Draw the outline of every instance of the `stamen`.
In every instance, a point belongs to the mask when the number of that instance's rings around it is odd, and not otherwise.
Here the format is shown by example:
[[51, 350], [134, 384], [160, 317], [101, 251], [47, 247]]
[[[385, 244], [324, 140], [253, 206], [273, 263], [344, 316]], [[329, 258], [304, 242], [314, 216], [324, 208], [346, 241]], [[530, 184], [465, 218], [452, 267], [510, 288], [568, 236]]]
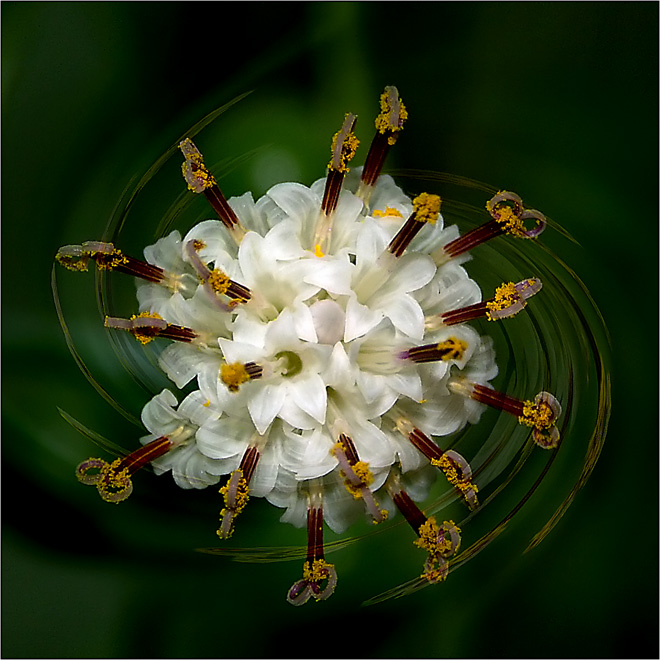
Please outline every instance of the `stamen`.
[[559, 444], [560, 434], [555, 425], [557, 419], [561, 413], [561, 406], [555, 397], [550, 393], [543, 391], [536, 395], [533, 401], [520, 399], [481, 385], [462, 379], [449, 380], [448, 386], [453, 392], [461, 394], [491, 407], [501, 410], [518, 418], [518, 423], [531, 427], [534, 441], [538, 446], [547, 449], [555, 448]]
[[91, 458], [79, 464], [76, 470], [76, 476], [81, 483], [95, 486], [104, 501], [118, 503], [128, 498], [134, 488], [130, 477], [139, 469], [168, 452], [174, 446], [168, 437], [162, 436], [141, 447], [123, 458], [118, 458], [111, 463], [99, 458]]
[[379, 507], [370, 488], [374, 478], [369, 468], [369, 464], [359, 459], [355, 446], [351, 438], [344, 434], [340, 434], [339, 440], [333, 448], [332, 453], [337, 459], [344, 477], [344, 481], [347, 491], [356, 499], [363, 499], [365, 505], [375, 524], [382, 522], [388, 517], [388, 511]]
[[312, 597], [317, 601], [324, 600], [331, 596], [336, 586], [337, 580], [337, 575], [333, 565], [326, 562], [324, 556], [323, 531], [323, 513], [320, 493], [311, 495], [307, 513], [308, 546], [306, 562], [303, 567], [303, 578], [295, 583], [289, 590], [287, 594], [287, 602], [297, 606], [303, 605]]
[[537, 278], [530, 278], [517, 283], [505, 283], [496, 289], [495, 296], [491, 299], [429, 317], [425, 321], [426, 330], [434, 330], [444, 326], [449, 326], [468, 322], [485, 316], [490, 322], [513, 317], [525, 308], [527, 304], [527, 300], [540, 291], [543, 283]]
[[[493, 219], [449, 243], [432, 255], [437, 263], [456, 257], [497, 236], [507, 233], [520, 238], [535, 239], [542, 233], [546, 225], [545, 216], [538, 211], [531, 209], [525, 209], [519, 196], [511, 192], [501, 191], [487, 202], [486, 207]], [[525, 225], [525, 220], [536, 220], [536, 225], [528, 230]]]
[[414, 543], [419, 547], [427, 550], [428, 556], [424, 565], [424, 571], [421, 576], [431, 583], [436, 583], [446, 580], [449, 568], [446, 559], [456, 552], [461, 543], [460, 530], [452, 520], [444, 521], [439, 527], [434, 517], [429, 517], [427, 521], [419, 530], [419, 538]]
[[349, 170], [348, 164], [355, 154], [359, 141], [353, 132], [357, 119], [356, 115], [347, 112], [342, 127], [333, 137], [331, 148], [332, 157], [328, 165], [328, 173], [321, 208], [321, 212], [314, 238], [314, 252], [318, 257], [328, 253], [332, 230], [333, 218], [338, 202], [344, 177]]
[[222, 363], [220, 370], [220, 379], [228, 388], [232, 392], [237, 392], [242, 384], [249, 381], [261, 378], [263, 374], [263, 367], [253, 362], [243, 363], [238, 362], [234, 363]]
[[220, 219], [230, 232], [238, 245], [246, 233], [238, 218], [221, 191], [214, 176], [209, 171], [204, 164], [202, 154], [190, 139], [186, 138], [179, 144], [179, 148], [186, 159], [182, 165], [182, 173], [188, 185], [188, 189], [197, 194], [204, 193], [207, 199]]
[[220, 512], [221, 524], [216, 534], [223, 539], [227, 539], [231, 537], [234, 531], [236, 517], [243, 511], [249, 500], [249, 485], [262, 453], [254, 446], [250, 446], [245, 451], [238, 469], [232, 472], [228, 481], [218, 492], [224, 497], [224, 507]]
[[209, 293], [216, 297], [219, 295], [225, 295], [231, 298], [232, 302], [228, 306], [221, 302], [221, 306], [225, 311], [229, 311], [237, 304], [249, 301], [253, 297], [250, 289], [241, 284], [230, 279], [224, 272], [219, 269], [215, 269], [211, 270], [202, 260], [197, 253], [200, 248], [200, 241], [192, 240], [186, 244], [186, 253], [192, 266], [201, 282]]
[[440, 196], [422, 193], [413, 200], [413, 213], [389, 244], [387, 250], [397, 257], [401, 256], [409, 245], [412, 240], [426, 223], [435, 224], [438, 218], [441, 202]]
[[460, 360], [468, 346], [466, 342], [455, 337], [449, 337], [449, 338], [437, 344], [429, 344], [412, 348], [402, 352], [399, 355], [400, 359], [409, 360], [415, 363], [425, 363], [439, 361]]
[[375, 121], [377, 132], [372, 142], [366, 159], [361, 178], [360, 186], [357, 194], [367, 205], [374, 186], [382, 170], [384, 162], [391, 146], [395, 144], [408, 116], [407, 111], [399, 96], [397, 88], [393, 86], [387, 86], [380, 98], [380, 105], [381, 111]]
[[95, 261], [99, 270], [114, 270], [140, 278], [150, 282], [161, 283], [165, 278], [165, 272], [160, 268], [125, 255], [111, 243], [89, 241], [79, 245], [70, 245], [61, 247], [55, 257], [58, 263], [70, 270], [83, 272], [88, 270], [89, 260]]
[[157, 337], [189, 343], [196, 339], [199, 335], [191, 329], [183, 326], [168, 323], [157, 314], [142, 313], [129, 319], [110, 317], [105, 317], [105, 327], [125, 330], [129, 332], [140, 342], [145, 345]]
[[428, 554], [421, 577], [433, 583], [442, 581], [447, 577], [448, 569], [447, 558], [454, 554], [460, 545], [460, 530], [453, 521], [444, 521], [439, 527], [434, 517], [426, 517], [413, 501], [406, 491], [402, 489], [397, 479], [390, 479], [387, 486], [395, 504], [404, 516], [419, 538], [414, 541], [415, 545], [426, 550]]
[[419, 429], [404, 421], [397, 421], [397, 427], [402, 434], [407, 437], [410, 441], [431, 463], [442, 471], [448, 482], [458, 490], [471, 510], [475, 509], [480, 505], [477, 498], [478, 488], [472, 481], [472, 471], [470, 465], [462, 455], [453, 450], [443, 451], [425, 434]]

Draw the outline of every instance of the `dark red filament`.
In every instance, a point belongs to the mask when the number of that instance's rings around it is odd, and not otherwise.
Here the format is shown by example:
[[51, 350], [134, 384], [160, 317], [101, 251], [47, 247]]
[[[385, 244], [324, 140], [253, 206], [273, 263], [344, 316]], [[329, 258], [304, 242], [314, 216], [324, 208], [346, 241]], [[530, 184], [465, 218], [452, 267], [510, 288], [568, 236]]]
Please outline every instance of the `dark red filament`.
[[361, 181], [368, 186], [373, 186], [376, 182], [382, 170], [387, 155], [391, 146], [389, 143], [389, 138], [392, 133], [389, 130], [385, 133], [377, 132], [370, 146], [361, 177]]
[[351, 438], [344, 434], [340, 434], [339, 441], [342, 445], [344, 452], [349, 463], [352, 466], [359, 462], [359, 457], [355, 446]]
[[471, 398], [491, 407], [498, 409], [518, 417], [522, 416], [525, 404], [525, 402], [519, 399], [483, 386], [476, 384], [474, 388]]
[[408, 246], [424, 225], [426, 223], [416, 220], [416, 214], [414, 213], [404, 224], [399, 231], [393, 238], [387, 248], [394, 256], [401, 257]]
[[444, 452], [427, 436], [423, 432], [416, 428], [415, 427], [408, 437], [411, 443], [430, 460], [438, 460], [443, 456]]
[[415, 532], [419, 534], [419, 529], [427, 520], [427, 518], [417, 506], [406, 492], [402, 488], [399, 492], [393, 495], [393, 500], [398, 509], [399, 509]]
[[239, 467], [245, 480], [249, 484], [259, 461], [261, 454], [257, 448], [253, 446], [249, 446], [246, 450], [241, 460]]
[[308, 545], [307, 552], [307, 561], [311, 566], [315, 560], [324, 560], [323, 527], [323, 512], [322, 507], [309, 506], [307, 513]]
[[485, 317], [488, 311], [487, 303], [491, 301], [483, 301], [465, 307], [445, 312], [441, 316], [443, 324], [447, 326], [471, 321], [478, 318]]
[[337, 170], [329, 169], [327, 176], [321, 208], [325, 215], [329, 215], [336, 209], [341, 191], [344, 177], [344, 172]]
[[118, 472], [126, 468], [130, 476], [147, 464], [165, 454], [172, 448], [172, 444], [167, 436], [161, 436], [136, 450], [130, 453], [129, 455], [122, 459], [117, 469]]
[[470, 231], [464, 235], [448, 243], [444, 248], [445, 253], [453, 258], [472, 249], [477, 246], [495, 237], [504, 233], [504, 225], [494, 219]]

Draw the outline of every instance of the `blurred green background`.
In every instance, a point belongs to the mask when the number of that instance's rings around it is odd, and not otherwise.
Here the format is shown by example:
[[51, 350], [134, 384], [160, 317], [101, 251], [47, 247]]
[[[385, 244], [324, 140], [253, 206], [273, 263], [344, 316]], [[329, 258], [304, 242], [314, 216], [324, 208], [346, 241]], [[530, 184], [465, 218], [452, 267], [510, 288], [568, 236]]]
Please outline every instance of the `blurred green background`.
[[[3, 451], [2, 656], [15, 657], [658, 657], [658, 417], [657, 413], [658, 75], [658, 3], [2, 3], [2, 375]], [[389, 165], [450, 172], [516, 191], [565, 227], [582, 244], [561, 255], [580, 274], [603, 312], [612, 335], [614, 399], [609, 437], [591, 481], [552, 535], [535, 552], [518, 556], [540, 521], [525, 511], [509, 532], [442, 585], [377, 607], [359, 608], [360, 601], [402, 581], [416, 570], [407, 529], [362, 543], [334, 557], [340, 566], [340, 588], [330, 601], [294, 609], [284, 601], [285, 590], [299, 575], [300, 562], [252, 566], [190, 551], [213, 543], [218, 501], [208, 492], [180, 494], [168, 478], [141, 477], [138, 496], [114, 508], [74, 481], [73, 466], [96, 450], [59, 417], [57, 406], [127, 447], [135, 442], [135, 430], [97, 396], [74, 365], [58, 325], [49, 285], [53, 256], [60, 245], [99, 237], [122, 191], [201, 116], [246, 91], [254, 92], [224, 116], [227, 158], [258, 150], [222, 182], [228, 196], [250, 189], [258, 196], [271, 184], [294, 176], [307, 184], [324, 173], [329, 139], [347, 110], [359, 113], [364, 137], [384, 84], [397, 84], [412, 116]], [[148, 396], [126, 379], [111, 352], [95, 309], [92, 277], [62, 275], [63, 303], [77, 342], [110, 391], [138, 411]], [[297, 543], [296, 531], [275, 523], [278, 514], [265, 505], [245, 511], [244, 545]]]

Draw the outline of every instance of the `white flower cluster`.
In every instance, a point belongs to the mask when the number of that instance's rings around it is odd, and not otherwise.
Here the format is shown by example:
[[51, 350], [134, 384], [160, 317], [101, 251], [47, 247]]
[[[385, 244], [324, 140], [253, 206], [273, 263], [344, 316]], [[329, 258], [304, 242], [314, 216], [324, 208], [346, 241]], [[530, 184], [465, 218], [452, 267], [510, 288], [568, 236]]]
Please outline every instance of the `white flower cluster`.
[[[146, 405], [141, 419], [152, 435], [143, 438], [143, 444], [167, 435], [177, 447], [152, 463], [158, 472], [171, 470], [176, 483], [183, 488], [204, 488], [237, 469], [249, 447], [256, 447], [261, 455], [249, 483], [249, 493], [286, 509], [283, 519], [299, 527], [305, 524], [311, 486], [323, 490], [323, 518], [334, 531], [342, 533], [364, 508], [344, 485], [345, 475], [333, 450], [341, 433], [351, 437], [360, 460], [368, 465], [373, 478], [370, 487], [382, 508], [391, 509], [391, 500], [382, 487], [394, 469], [401, 472], [414, 499], [424, 499], [429, 479], [420, 475], [429, 462], [400, 429], [403, 419], [433, 435], [445, 436], [478, 421], [483, 405], [447, 388], [448, 380], [456, 373], [484, 386], [498, 373], [491, 341], [465, 323], [428, 330], [426, 319], [481, 301], [480, 288], [454, 259], [438, 267], [429, 255], [458, 235], [455, 227], [444, 228], [442, 217], [423, 228], [404, 255], [397, 259], [385, 250], [413, 209], [413, 204], [388, 175], [379, 177], [368, 206], [354, 193], [359, 171], [348, 176], [336, 207], [329, 253], [317, 257], [312, 237], [321, 207], [325, 178], [308, 187], [293, 182], [276, 185], [255, 203], [250, 193], [228, 201], [247, 232], [238, 247], [221, 221], [207, 220], [192, 228], [183, 239], [176, 231], [144, 250], [148, 262], [179, 278], [176, 287], [140, 281], [137, 289], [140, 311], [195, 330], [200, 338], [192, 343], [173, 342], [162, 353], [158, 363], [178, 389], [195, 380], [196, 389], [180, 402], [166, 389]], [[198, 259], [252, 291], [249, 302], [221, 310], [217, 294], [200, 283], [194, 262]], [[402, 352], [420, 344], [437, 344], [452, 338], [459, 342], [460, 350], [438, 361], [418, 364], [402, 357]], [[233, 386], [222, 365], [245, 365], [253, 362], [263, 368], [259, 378]]]
[[536, 238], [546, 225], [542, 213], [524, 207], [518, 195], [501, 190], [485, 205], [491, 219], [460, 237], [456, 226], [444, 228], [439, 196], [423, 193], [411, 200], [381, 169], [387, 152], [396, 141], [408, 115], [395, 87], [387, 87], [381, 98], [381, 112], [364, 168], [349, 172], [347, 165], [359, 143], [352, 130], [357, 118], [349, 113], [332, 142], [328, 174], [309, 188], [295, 182], [276, 185], [255, 202], [250, 192], [227, 201], [190, 138], [179, 143], [185, 159], [181, 170], [191, 192], [204, 194], [220, 219], [200, 222], [183, 237], [175, 231], [145, 249], [145, 262], [126, 256], [111, 243], [94, 241], [62, 247], [55, 258], [70, 270], [86, 271], [91, 260], [100, 268], [138, 277], [139, 315], [128, 319], [106, 317], [106, 327], [127, 330], [144, 344], [157, 337], [173, 340], [159, 355], [159, 365], [182, 394], [180, 400], [166, 388], [143, 408], [142, 421], [151, 434], [141, 439], [142, 447], [111, 463], [93, 457], [77, 466], [78, 480], [96, 487], [104, 501], [121, 502], [132, 493], [131, 475], [149, 462], [159, 474], [170, 471], [181, 488], [204, 488], [229, 475], [220, 491], [224, 499], [218, 536], [228, 538], [250, 496], [260, 497], [285, 510], [282, 521], [307, 527], [307, 555], [302, 578], [291, 587], [286, 598], [294, 605], [329, 597], [337, 582], [336, 571], [324, 558], [323, 523], [341, 534], [363, 511], [377, 524], [399, 509], [418, 536], [415, 544], [429, 552], [422, 577], [431, 583], [444, 579], [462, 538], [456, 523], [428, 517], [413, 502], [424, 500], [435, 476], [441, 473], [472, 510], [478, 507], [478, 475], [448, 441], [435, 441], [479, 420], [484, 404], [504, 411], [531, 428], [535, 443], [545, 448], [556, 448], [560, 436], [554, 424], [562, 408], [552, 395], [544, 391], [528, 402], [490, 388], [497, 371], [492, 339], [480, 336], [468, 323], [476, 318], [501, 319], [516, 315], [542, 286], [538, 278], [503, 284], [488, 301], [461, 265], [472, 248], [505, 232], [521, 238]]

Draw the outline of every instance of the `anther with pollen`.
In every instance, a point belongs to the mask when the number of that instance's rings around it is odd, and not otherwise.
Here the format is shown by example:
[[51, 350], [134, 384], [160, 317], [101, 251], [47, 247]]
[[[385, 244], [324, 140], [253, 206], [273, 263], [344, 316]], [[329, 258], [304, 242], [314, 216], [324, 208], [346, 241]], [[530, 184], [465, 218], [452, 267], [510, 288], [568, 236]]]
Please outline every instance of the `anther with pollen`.
[[408, 349], [399, 353], [399, 358], [403, 360], [408, 360], [417, 363], [424, 363], [440, 361], [461, 360], [468, 347], [466, 342], [455, 337], [451, 337], [438, 343], [419, 346]]
[[380, 105], [381, 111], [375, 121], [376, 133], [369, 150], [362, 173], [360, 185], [357, 194], [367, 205], [374, 186], [382, 170], [385, 160], [390, 149], [396, 142], [408, 116], [407, 111], [399, 96], [397, 88], [393, 86], [387, 86], [380, 98]]
[[537, 278], [531, 278], [515, 283], [505, 283], [498, 287], [493, 298], [461, 308], [448, 311], [438, 315], [427, 317], [424, 324], [428, 330], [433, 330], [443, 326], [449, 326], [472, 321], [479, 318], [485, 318], [490, 321], [494, 321], [513, 317], [525, 308], [527, 304], [527, 300], [540, 291], [542, 287], [541, 281]]
[[428, 554], [421, 577], [432, 583], [442, 582], [447, 576], [449, 568], [447, 559], [457, 551], [461, 543], [460, 530], [453, 521], [445, 521], [439, 526], [434, 517], [427, 517], [417, 506], [405, 490], [401, 488], [398, 478], [394, 479], [390, 478], [387, 487], [394, 502], [409, 524], [418, 536], [414, 543], [418, 547], [426, 550]]
[[[470, 231], [447, 244], [433, 255], [437, 263], [460, 255], [495, 237], [506, 233], [520, 238], [535, 239], [545, 230], [546, 222], [544, 215], [536, 210], [524, 208], [521, 198], [513, 192], [501, 191], [487, 202], [486, 207], [492, 219], [488, 222]], [[524, 223], [530, 220], [535, 221], [535, 225], [528, 229]]]
[[388, 513], [386, 509], [381, 509], [375, 499], [370, 487], [373, 482], [373, 476], [366, 462], [360, 461], [354, 444], [351, 438], [344, 434], [340, 434], [339, 440], [333, 448], [332, 453], [337, 459], [344, 478], [344, 482], [348, 491], [356, 499], [362, 499], [375, 524], [382, 522], [387, 518]]
[[151, 282], [160, 283], [166, 278], [165, 272], [160, 268], [143, 261], [125, 255], [111, 243], [95, 241], [89, 241], [79, 245], [70, 245], [61, 247], [55, 257], [58, 263], [68, 269], [74, 271], [86, 272], [90, 261], [94, 261], [99, 270], [113, 270]]
[[435, 466], [440, 469], [449, 483], [457, 489], [465, 501], [470, 510], [476, 509], [479, 505], [477, 497], [478, 489], [472, 480], [472, 470], [466, 459], [459, 453], [453, 450], [442, 451], [433, 440], [406, 420], [401, 419], [397, 421], [397, 429]]
[[216, 534], [222, 539], [229, 539], [233, 534], [236, 517], [243, 511], [249, 500], [249, 485], [261, 455], [258, 449], [254, 446], [250, 446], [246, 450], [237, 469], [232, 472], [228, 481], [219, 491], [224, 499], [224, 507], [220, 512], [221, 524]]
[[[185, 249], [190, 263], [204, 287], [208, 292], [216, 301], [219, 306], [226, 311], [232, 309], [235, 305], [249, 301], [253, 297], [250, 289], [239, 283], [229, 278], [224, 272], [217, 268], [212, 270], [208, 266], [199, 256], [200, 242], [196, 240], [191, 240], [186, 243]], [[225, 295], [231, 298], [231, 302], [227, 305], [217, 298], [218, 295]]]
[[118, 458], [111, 463], [99, 458], [90, 458], [78, 465], [75, 475], [82, 484], [95, 486], [103, 500], [114, 503], [118, 503], [128, 498], [133, 489], [131, 477], [136, 471], [168, 452], [174, 446], [168, 437], [162, 436], [143, 446], [122, 458]]
[[234, 363], [223, 363], [220, 368], [220, 379], [227, 387], [232, 392], [238, 392], [241, 385], [251, 380], [255, 380], [261, 378], [263, 374], [263, 367], [253, 362], [244, 363], [236, 362]]
[[202, 154], [190, 139], [186, 138], [178, 145], [185, 159], [182, 165], [182, 173], [185, 180], [188, 185], [188, 189], [197, 194], [203, 193], [222, 222], [227, 228], [237, 243], [240, 243], [246, 231], [242, 226], [238, 218], [221, 191], [214, 176], [209, 172], [204, 163]]
[[314, 238], [314, 251], [317, 256], [322, 256], [329, 251], [330, 246], [334, 212], [337, 207], [344, 179], [349, 170], [348, 164], [355, 154], [359, 141], [353, 131], [358, 118], [355, 114], [347, 113], [341, 128], [333, 137], [331, 148], [332, 157], [328, 165], [328, 172], [321, 207], [321, 212]]
[[404, 252], [425, 224], [435, 224], [438, 218], [441, 204], [441, 199], [439, 196], [426, 193], [422, 193], [413, 199], [413, 213], [404, 224], [397, 234], [393, 238], [386, 249], [396, 257], [402, 256]]
[[186, 327], [169, 323], [156, 314], [142, 313], [129, 319], [110, 317], [105, 317], [105, 327], [119, 329], [127, 331], [133, 335], [140, 343], [147, 344], [157, 337], [188, 343], [193, 341], [198, 338], [198, 334], [191, 329]]
[[517, 398], [462, 378], [457, 378], [449, 381], [448, 386], [451, 391], [471, 398], [481, 403], [515, 416], [520, 424], [531, 427], [534, 442], [539, 446], [545, 449], [552, 449], [558, 446], [560, 436], [556, 423], [562, 409], [557, 399], [550, 393], [543, 391], [536, 395], [535, 400], [522, 400]]
[[319, 491], [311, 494], [307, 512], [307, 525], [308, 537], [307, 556], [303, 568], [303, 578], [295, 583], [289, 590], [287, 594], [287, 601], [295, 606], [304, 605], [311, 597], [317, 601], [324, 600], [331, 596], [336, 586], [337, 576], [334, 566], [326, 562], [324, 556], [323, 531], [323, 518], [322, 497]]

